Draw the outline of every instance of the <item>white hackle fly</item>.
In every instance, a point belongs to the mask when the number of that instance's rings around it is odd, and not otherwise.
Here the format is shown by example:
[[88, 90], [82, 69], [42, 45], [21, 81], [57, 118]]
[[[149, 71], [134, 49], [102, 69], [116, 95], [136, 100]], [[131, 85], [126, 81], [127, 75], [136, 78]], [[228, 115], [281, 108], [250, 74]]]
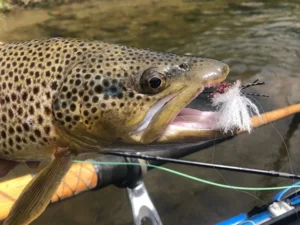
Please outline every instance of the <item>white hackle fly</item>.
[[226, 133], [229, 131], [233, 132], [236, 129], [246, 130], [250, 133], [252, 129], [251, 126], [251, 116], [255, 115], [260, 115], [259, 111], [256, 105], [241, 92], [242, 87], [241, 85], [241, 81], [237, 80], [232, 86], [228, 88], [228, 90], [221, 94], [217, 92], [214, 96], [212, 100], [212, 105], [217, 108], [217, 110], [220, 114], [217, 122], [217, 126], [222, 128], [223, 132]]

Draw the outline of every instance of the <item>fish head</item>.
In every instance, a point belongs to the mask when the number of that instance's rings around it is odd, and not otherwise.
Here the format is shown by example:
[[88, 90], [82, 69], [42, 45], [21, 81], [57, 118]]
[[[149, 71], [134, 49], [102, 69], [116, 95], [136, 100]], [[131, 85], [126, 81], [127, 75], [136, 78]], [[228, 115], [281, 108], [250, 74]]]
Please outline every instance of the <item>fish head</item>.
[[[204, 90], [204, 88], [217, 85], [226, 78], [229, 72], [229, 67], [222, 62], [212, 59], [183, 56], [176, 56], [166, 54], [156, 61], [149, 67], [145, 66], [142, 73], [135, 77], [135, 91], [144, 97], [147, 101], [143, 102], [143, 107], [138, 110], [140, 117], [131, 131], [131, 138], [143, 144], [158, 143], [162, 140], [167, 139], [166, 135], [170, 135], [174, 130], [169, 130], [169, 133], [164, 133], [167, 129], [181, 112], [184, 108]], [[174, 137], [178, 136], [175, 133]], [[165, 63], [158, 63], [161, 61]]]
[[[70, 108], [69, 113], [76, 114], [78, 122], [68, 127], [66, 121], [63, 121], [66, 133], [70, 136], [77, 136], [71, 140], [89, 143], [114, 143], [114, 145], [127, 144], [151, 144], [173, 142], [179, 134], [184, 137], [184, 141], [189, 141], [189, 136], [195, 136], [195, 129], [190, 129], [185, 134], [177, 125], [176, 129], [169, 129], [173, 122], [177, 121], [176, 117], [182, 113], [185, 107], [207, 87], [217, 85], [225, 79], [229, 72], [229, 67], [221, 61], [211, 59], [188, 56], [180, 56], [170, 53], [165, 53], [127, 47], [120, 45], [102, 44], [100, 53], [93, 53], [93, 59], [79, 64], [70, 70], [72, 75], [65, 80], [70, 87], [70, 78], [78, 95], [75, 111]], [[53, 108], [61, 109], [59, 98]], [[75, 102], [71, 101], [66, 105], [71, 106]], [[81, 74], [75, 74], [79, 70]], [[74, 85], [80, 83], [79, 87]]]

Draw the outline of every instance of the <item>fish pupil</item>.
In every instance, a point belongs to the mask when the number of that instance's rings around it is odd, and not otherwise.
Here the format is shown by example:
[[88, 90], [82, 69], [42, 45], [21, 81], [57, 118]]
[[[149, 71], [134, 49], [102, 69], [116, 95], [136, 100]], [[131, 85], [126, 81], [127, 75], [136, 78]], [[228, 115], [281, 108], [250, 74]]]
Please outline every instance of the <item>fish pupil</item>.
[[150, 87], [154, 89], [159, 88], [161, 84], [161, 79], [157, 77], [154, 77], [150, 79], [149, 84], [150, 82]]

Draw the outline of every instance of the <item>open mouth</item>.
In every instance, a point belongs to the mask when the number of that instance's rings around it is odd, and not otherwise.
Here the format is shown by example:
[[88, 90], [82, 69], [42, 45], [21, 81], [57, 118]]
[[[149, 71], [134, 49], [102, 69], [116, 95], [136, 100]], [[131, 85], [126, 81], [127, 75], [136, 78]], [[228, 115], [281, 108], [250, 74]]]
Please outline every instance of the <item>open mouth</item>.
[[218, 112], [208, 111], [202, 111], [194, 109], [188, 108], [183, 108], [175, 118], [169, 125], [169, 127], [172, 126], [177, 127], [177, 129], [193, 129], [210, 130], [214, 130], [218, 129], [217, 125], [216, 125], [218, 118], [219, 114]]
[[[203, 87], [202, 87], [189, 96], [189, 100], [180, 106], [178, 98], [184, 95], [185, 90], [184, 89], [178, 93], [165, 97], [156, 103], [148, 113], [145, 118], [136, 131], [140, 132], [141, 136], [147, 138], [151, 135], [160, 132], [156, 139], [156, 142], [174, 142], [183, 140], [186, 141], [200, 140], [210, 138], [210, 131], [218, 131], [220, 130], [217, 125], [218, 117], [219, 113], [211, 111], [204, 111], [188, 108], [185, 107], [203, 91]], [[204, 87], [214, 87], [224, 80], [223, 79], [217, 82], [212, 83]], [[158, 121], [162, 121], [163, 126], [160, 126], [160, 131], [158, 131]], [[154, 138], [150, 141], [146, 143], [151, 143]], [[171, 113], [175, 113], [172, 116]]]
[[[214, 111], [201, 111], [201, 110], [184, 107], [179, 112], [175, 118], [169, 124], [167, 128], [164, 133], [172, 133], [176, 131], [185, 130], [193, 131], [206, 130], [220, 130], [220, 126], [219, 128], [217, 124], [219, 113]], [[219, 86], [220, 82], [216, 83], [215, 83], [208, 86], [206, 87], [214, 87]], [[197, 95], [193, 100], [201, 93], [197, 93]]]
[[140, 143], [147, 144], [164, 141], [165, 142], [173, 142], [180, 139], [184, 139], [185, 141], [202, 140], [208, 140], [213, 133], [209, 131], [219, 130], [217, 126], [218, 113], [212, 112], [206, 112], [198, 110], [185, 108], [192, 101], [207, 87], [215, 87], [225, 80], [229, 72], [228, 66], [215, 60], [211, 61], [208, 61], [208, 65], [205, 68], [199, 69], [200, 73], [191, 73], [191, 78], [187, 79], [186, 82], [181, 81], [180, 85], [185, 84], [181, 89], [172, 94], [163, 97], [151, 107], [144, 118], [134, 130], [134, 135], [131, 136]]

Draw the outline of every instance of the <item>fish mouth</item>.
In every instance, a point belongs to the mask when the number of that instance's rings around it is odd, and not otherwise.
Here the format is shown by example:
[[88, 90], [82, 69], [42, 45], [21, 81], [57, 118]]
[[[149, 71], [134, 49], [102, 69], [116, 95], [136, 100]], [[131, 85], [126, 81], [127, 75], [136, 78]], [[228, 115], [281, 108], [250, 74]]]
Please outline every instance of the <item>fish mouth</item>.
[[[163, 97], [152, 106], [144, 118], [133, 131], [134, 135], [131, 135], [132, 139], [142, 144], [149, 144], [165, 142], [166, 143], [170, 143], [186, 141], [190, 142], [202, 140], [210, 140], [214, 135], [214, 131], [220, 131], [214, 125], [216, 122], [217, 114], [210, 112], [202, 112], [202, 111], [185, 108], [192, 101], [207, 87], [214, 87], [218, 85], [227, 78], [229, 71], [229, 67], [225, 64], [219, 61], [211, 60], [205, 68], [199, 69], [199, 72], [196, 72], [185, 80], [180, 80], [179, 85], [186, 83], [182, 87], [173, 92]], [[173, 86], [176, 87], [176, 82]]]
[[173, 143], [186, 141], [191, 142], [195, 142], [207, 140], [211, 140], [217, 138], [221, 136], [221, 128], [217, 123], [219, 116], [219, 112], [209, 111], [204, 111], [188, 108], [183, 108], [170, 124], [167, 127], [160, 137], [156, 142], [159, 143]]
[[[175, 94], [170, 95], [163, 98], [155, 104], [146, 116], [144, 122], [140, 124], [139, 128], [137, 130], [141, 135], [141, 142], [145, 144], [156, 143], [168, 143], [195, 142], [203, 140], [209, 140], [214, 138], [216, 132], [220, 132], [221, 128], [217, 126], [218, 117], [219, 113], [212, 111], [204, 111], [188, 108], [185, 107], [191, 102], [207, 87], [214, 87], [220, 84], [226, 77], [223, 78], [208, 84], [197, 89], [189, 99], [185, 99], [185, 103], [180, 108], [177, 103], [180, 96], [184, 96], [184, 93], [187, 87], [183, 88]], [[163, 129], [156, 138], [153, 134], [156, 134], [156, 128], [159, 127]], [[160, 126], [162, 124], [154, 124], [159, 120], [166, 124], [165, 126]], [[177, 105], [172, 106], [174, 103]], [[174, 114], [172, 119], [172, 113]]]
[[210, 111], [204, 111], [188, 108], [183, 108], [175, 118], [169, 125], [167, 128], [168, 129], [173, 126], [176, 127], [184, 129], [198, 129], [205, 130], [220, 129], [216, 124], [217, 119], [218, 121], [219, 114], [218, 112]]
[[[200, 141], [213, 139], [220, 136], [221, 132], [221, 128], [218, 124], [218, 120], [220, 113], [215, 111], [202, 111], [197, 109], [187, 108], [185, 105], [178, 113], [173, 120], [171, 120], [167, 127], [161, 135], [156, 141], [158, 143], [173, 143], [186, 141], [191, 142], [196, 141]], [[214, 87], [218, 86], [222, 81], [209, 85], [205, 87]], [[199, 91], [196, 95], [191, 101], [195, 99], [202, 91]]]

